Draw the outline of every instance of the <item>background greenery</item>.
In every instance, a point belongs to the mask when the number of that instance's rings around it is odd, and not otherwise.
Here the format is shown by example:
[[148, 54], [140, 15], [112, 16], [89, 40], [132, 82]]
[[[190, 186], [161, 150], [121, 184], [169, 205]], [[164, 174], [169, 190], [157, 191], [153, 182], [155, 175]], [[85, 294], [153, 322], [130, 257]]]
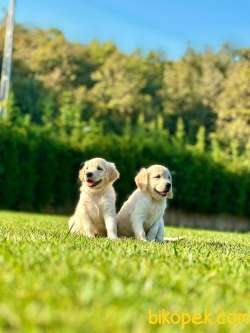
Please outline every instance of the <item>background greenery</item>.
[[[227, 213], [250, 216], [250, 84], [250, 49], [234, 49], [225, 44], [217, 53], [207, 49], [200, 53], [189, 48], [181, 59], [170, 60], [160, 52], [142, 53], [138, 50], [129, 55], [121, 53], [112, 42], [101, 44], [97, 41], [84, 45], [68, 42], [60, 31], [53, 29], [47, 31], [16, 25], [12, 90], [8, 103], [9, 117], [0, 122], [0, 206], [4, 208], [34, 210], [71, 210], [76, 201], [77, 191], [77, 174], [81, 161], [99, 155], [116, 162], [122, 176], [116, 186], [119, 194], [118, 203], [122, 202], [134, 187], [133, 178], [140, 167], [156, 162], [166, 164], [173, 171], [175, 198], [172, 205], [183, 210], [211, 213]], [[0, 45], [3, 45], [4, 30], [0, 29]]]

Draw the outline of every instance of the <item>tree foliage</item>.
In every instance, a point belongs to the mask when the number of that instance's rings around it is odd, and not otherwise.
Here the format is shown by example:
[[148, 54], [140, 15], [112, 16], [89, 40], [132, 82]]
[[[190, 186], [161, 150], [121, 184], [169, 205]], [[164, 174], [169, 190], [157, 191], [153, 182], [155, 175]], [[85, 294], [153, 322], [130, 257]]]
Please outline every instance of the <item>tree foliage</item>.
[[[194, 143], [198, 129], [202, 126], [206, 129], [206, 140], [210, 141], [210, 137], [213, 132], [221, 144], [230, 152], [230, 140], [237, 141], [239, 148], [244, 150], [249, 146], [250, 128], [250, 49], [234, 49], [227, 45], [222, 46], [218, 53], [207, 49], [200, 53], [189, 48], [183, 57], [172, 62], [159, 52], [150, 52], [146, 56], [137, 51], [129, 55], [121, 53], [112, 42], [101, 44], [96, 40], [86, 45], [67, 41], [63, 33], [56, 29], [43, 30], [17, 25], [15, 32], [15, 41], [13, 75], [13, 94], [21, 115], [29, 115], [31, 122], [42, 126], [55, 122], [57, 130], [71, 135], [71, 130], [64, 130], [63, 126], [78, 127], [79, 136], [84, 129], [84, 122], [94, 119], [113, 132], [120, 132], [129, 118], [134, 127], [142, 118], [147, 126], [161, 118], [164, 126], [174, 134], [179, 117], [183, 119], [187, 136], [190, 141]], [[4, 32], [1, 28], [0, 44], [3, 45]]]
[[[13, 174], [13, 179], [20, 180], [7, 186], [4, 178], [0, 180], [7, 188], [3, 203], [8, 201], [8, 207], [16, 207], [19, 201], [26, 206], [33, 200], [31, 193], [34, 189], [46, 197], [40, 200], [41, 207], [57, 202], [57, 198], [48, 198], [49, 192], [57, 180], [51, 178], [45, 164], [50, 164], [50, 170], [59, 167], [72, 182], [69, 169], [72, 165], [65, 161], [75, 155], [78, 162], [81, 150], [87, 156], [101, 154], [115, 160], [129, 164], [131, 173], [128, 177], [133, 179], [135, 171], [142, 165], [153, 162], [162, 162], [173, 165], [178, 176], [178, 182], [183, 186], [175, 200], [176, 207], [211, 212], [211, 207], [218, 212], [234, 212], [233, 193], [238, 193], [239, 199], [237, 214], [250, 214], [245, 202], [249, 196], [250, 145], [250, 49], [234, 49], [226, 44], [217, 52], [208, 49], [199, 53], [189, 48], [181, 59], [170, 60], [160, 52], [150, 52], [144, 55], [138, 50], [130, 54], [124, 54], [111, 42], [101, 43], [94, 41], [86, 45], [69, 42], [61, 32], [55, 29], [43, 30], [17, 25], [15, 31], [15, 40], [12, 89], [8, 103], [8, 119], [4, 121], [6, 126], [17, 127], [28, 135], [32, 143], [18, 146], [15, 143], [26, 139], [15, 133], [11, 136], [14, 141], [10, 143], [2, 133], [1, 149], [3, 154], [8, 154], [2, 146], [7, 144], [9, 153], [13, 155], [13, 163], [18, 164], [19, 155], [18, 148], [24, 155], [33, 156], [29, 164], [26, 160], [22, 161], [24, 170], [30, 171], [33, 165], [38, 166], [38, 174], [46, 176], [47, 184], [42, 184], [29, 173], [30, 191], [23, 200], [14, 199], [11, 193], [15, 191], [21, 195], [24, 184], [13, 164], [9, 165], [9, 160], [2, 158], [7, 164], [0, 165], [0, 171], [10, 167]], [[74, 193], [69, 184], [64, 188], [60, 180], [61, 190], [56, 195], [66, 198], [66, 192]], [[199, 193], [199, 207], [194, 196], [187, 199], [185, 186], [193, 193]], [[66, 170], [54, 160], [53, 154], [59, 158], [62, 155]], [[131, 187], [121, 187], [122, 199], [126, 196]], [[216, 201], [216, 186], [223, 194], [220, 200]], [[4, 30], [0, 29], [0, 45], [3, 46]], [[42, 145], [41, 140], [51, 139], [47, 145]], [[205, 182], [208, 191], [203, 191]], [[41, 133], [33, 140], [35, 133]], [[79, 154], [73, 155], [76, 148]], [[73, 149], [64, 149], [67, 145]], [[185, 173], [181, 173], [185, 164]]]

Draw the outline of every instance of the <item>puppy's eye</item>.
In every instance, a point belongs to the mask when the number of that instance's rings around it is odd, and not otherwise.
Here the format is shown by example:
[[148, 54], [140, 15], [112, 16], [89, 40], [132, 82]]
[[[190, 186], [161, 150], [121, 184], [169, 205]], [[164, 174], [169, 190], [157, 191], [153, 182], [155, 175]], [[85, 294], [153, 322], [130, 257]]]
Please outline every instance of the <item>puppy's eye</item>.
[[158, 176], [153, 177], [157, 179], [161, 178], [161, 175], [156, 175]]
[[99, 165], [97, 168], [97, 170], [102, 171], [103, 171], [103, 167], [102, 169]]

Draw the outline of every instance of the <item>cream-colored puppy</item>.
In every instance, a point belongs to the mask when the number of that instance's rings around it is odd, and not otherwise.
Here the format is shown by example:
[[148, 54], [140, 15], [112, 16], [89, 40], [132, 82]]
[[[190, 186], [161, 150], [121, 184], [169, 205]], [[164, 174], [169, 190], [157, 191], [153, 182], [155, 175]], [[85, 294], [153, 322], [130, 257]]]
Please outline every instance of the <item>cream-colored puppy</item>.
[[100, 236], [107, 236], [111, 239], [117, 239], [117, 226], [115, 202], [116, 198], [115, 192], [112, 185], [119, 177], [119, 173], [114, 164], [107, 161], [101, 158], [94, 158], [84, 163], [84, 165], [79, 173], [79, 177], [82, 184], [80, 190], [80, 198], [74, 214], [69, 221], [69, 228], [72, 233], [78, 233], [89, 237]]
[[[159, 165], [153, 165], [146, 169], [143, 167], [135, 178], [137, 188], [123, 205], [118, 214], [118, 236], [135, 237], [141, 240], [160, 241], [164, 241], [164, 220], [163, 221], [164, 212], [167, 207], [167, 198], [171, 199], [173, 197], [172, 186], [172, 178], [170, 172], [166, 167]], [[180, 240], [178, 238], [166, 238], [165, 240], [170, 241]]]

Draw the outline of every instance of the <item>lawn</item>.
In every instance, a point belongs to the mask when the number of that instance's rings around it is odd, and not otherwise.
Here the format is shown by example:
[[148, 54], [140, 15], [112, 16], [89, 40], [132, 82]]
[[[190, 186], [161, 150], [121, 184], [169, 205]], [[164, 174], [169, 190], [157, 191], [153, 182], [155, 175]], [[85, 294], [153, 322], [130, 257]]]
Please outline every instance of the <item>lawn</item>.
[[[131, 240], [110, 241], [106, 239], [88, 239], [78, 236], [67, 235], [67, 217], [18, 213], [0, 212], [0, 332], [99, 332], [182, 332], [250, 332], [250, 323], [246, 323], [246, 317], [236, 323], [234, 319], [229, 323], [230, 313], [250, 313], [250, 234], [227, 233], [186, 229], [166, 228], [166, 236], [186, 235], [187, 239], [178, 243], [155, 244]], [[154, 314], [163, 309], [171, 314], [176, 313], [177, 319], [184, 313], [201, 314], [205, 311], [214, 318], [221, 312], [226, 319], [226, 324], [188, 324], [183, 331], [180, 324], [166, 323], [162, 325], [149, 324], [149, 309]]]

